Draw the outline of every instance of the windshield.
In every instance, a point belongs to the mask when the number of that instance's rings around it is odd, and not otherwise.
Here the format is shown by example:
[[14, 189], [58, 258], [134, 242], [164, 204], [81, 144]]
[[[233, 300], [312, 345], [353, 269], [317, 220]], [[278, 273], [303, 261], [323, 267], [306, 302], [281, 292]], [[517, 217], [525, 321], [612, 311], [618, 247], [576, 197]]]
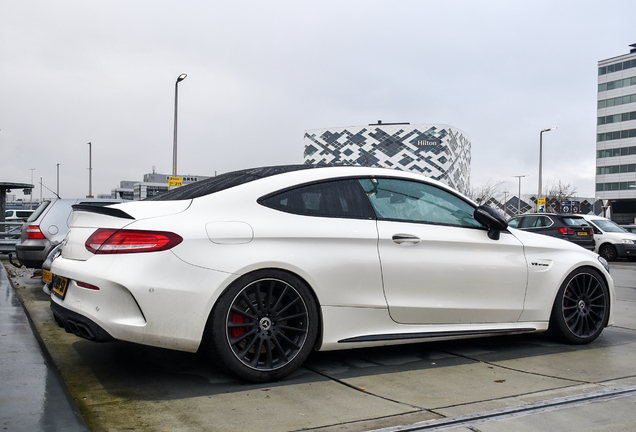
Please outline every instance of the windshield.
[[599, 219], [595, 219], [592, 223], [598, 227], [600, 229], [605, 232], [610, 232], [623, 233], [628, 232], [613, 222], [609, 220]]

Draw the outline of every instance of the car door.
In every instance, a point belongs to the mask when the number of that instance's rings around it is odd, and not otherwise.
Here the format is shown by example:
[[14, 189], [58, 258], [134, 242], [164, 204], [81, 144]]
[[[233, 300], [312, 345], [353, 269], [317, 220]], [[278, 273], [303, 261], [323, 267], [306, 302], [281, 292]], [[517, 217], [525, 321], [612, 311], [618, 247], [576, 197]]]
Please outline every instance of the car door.
[[382, 285], [381, 269], [377, 249], [377, 230], [374, 212], [357, 179], [340, 179], [329, 181], [323, 181], [300, 185], [274, 193], [259, 199], [259, 204], [288, 214], [278, 216], [279, 224], [274, 225], [269, 222], [262, 229], [257, 222], [252, 222], [255, 232], [267, 232], [266, 237], [272, 239], [272, 258], [275, 262], [274, 252], [280, 251], [286, 255], [280, 259], [298, 269], [299, 273], [306, 278], [311, 285], [320, 290], [321, 306], [387, 307]]
[[381, 263], [384, 290], [392, 320], [407, 324], [516, 322], [523, 309], [527, 280], [527, 267], [522, 244], [510, 233], [502, 232], [499, 240], [490, 240], [486, 229], [473, 218], [474, 207], [458, 196], [437, 186], [421, 182], [398, 179], [373, 178], [360, 181], [376, 213], [379, 238], [378, 246]]

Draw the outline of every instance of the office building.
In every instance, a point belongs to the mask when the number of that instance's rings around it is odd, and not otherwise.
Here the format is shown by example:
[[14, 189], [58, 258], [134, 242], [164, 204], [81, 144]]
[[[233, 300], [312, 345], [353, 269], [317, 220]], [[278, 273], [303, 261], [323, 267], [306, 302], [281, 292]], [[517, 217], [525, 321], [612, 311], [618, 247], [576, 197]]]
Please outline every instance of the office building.
[[597, 138], [596, 143], [596, 196], [604, 201], [604, 207], [610, 209], [609, 216], [618, 224], [630, 224], [635, 222], [636, 216], [636, 44], [631, 44], [631, 53], [599, 61], [598, 66]]

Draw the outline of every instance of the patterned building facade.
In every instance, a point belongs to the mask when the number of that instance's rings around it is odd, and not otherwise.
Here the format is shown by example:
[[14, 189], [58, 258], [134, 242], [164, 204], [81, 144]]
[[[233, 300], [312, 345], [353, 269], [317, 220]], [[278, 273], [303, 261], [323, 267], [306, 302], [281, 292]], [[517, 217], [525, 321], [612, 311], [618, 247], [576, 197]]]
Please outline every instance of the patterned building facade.
[[417, 172], [446, 184], [462, 193], [467, 194], [470, 189], [471, 142], [468, 136], [460, 130], [450, 125], [435, 124], [384, 123], [380, 122], [366, 126], [337, 127], [324, 129], [306, 130], [304, 136], [304, 163], [309, 164], [334, 164], [382, 167]]

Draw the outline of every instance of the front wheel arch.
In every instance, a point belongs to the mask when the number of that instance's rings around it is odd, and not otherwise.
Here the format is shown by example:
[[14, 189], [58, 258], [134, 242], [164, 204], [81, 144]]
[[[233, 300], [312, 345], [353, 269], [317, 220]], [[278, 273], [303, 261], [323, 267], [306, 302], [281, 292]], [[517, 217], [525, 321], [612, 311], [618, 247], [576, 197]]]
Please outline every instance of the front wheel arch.
[[596, 339], [607, 325], [609, 320], [611, 303], [611, 296], [608, 283], [602, 273], [592, 267], [582, 267], [572, 271], [564, 280], [558, 291], [552, 308], [547, 335], [562, 342], [573, 344], [582, 344], [589, 343]]
[[601, 256], [608, 261], [615, 261], [618, 257], [618, 253], [616, 248], [613, 244], [609, 243], [604, 243], [599, 247], [598, 252], [599, 250], [599, 255]]

